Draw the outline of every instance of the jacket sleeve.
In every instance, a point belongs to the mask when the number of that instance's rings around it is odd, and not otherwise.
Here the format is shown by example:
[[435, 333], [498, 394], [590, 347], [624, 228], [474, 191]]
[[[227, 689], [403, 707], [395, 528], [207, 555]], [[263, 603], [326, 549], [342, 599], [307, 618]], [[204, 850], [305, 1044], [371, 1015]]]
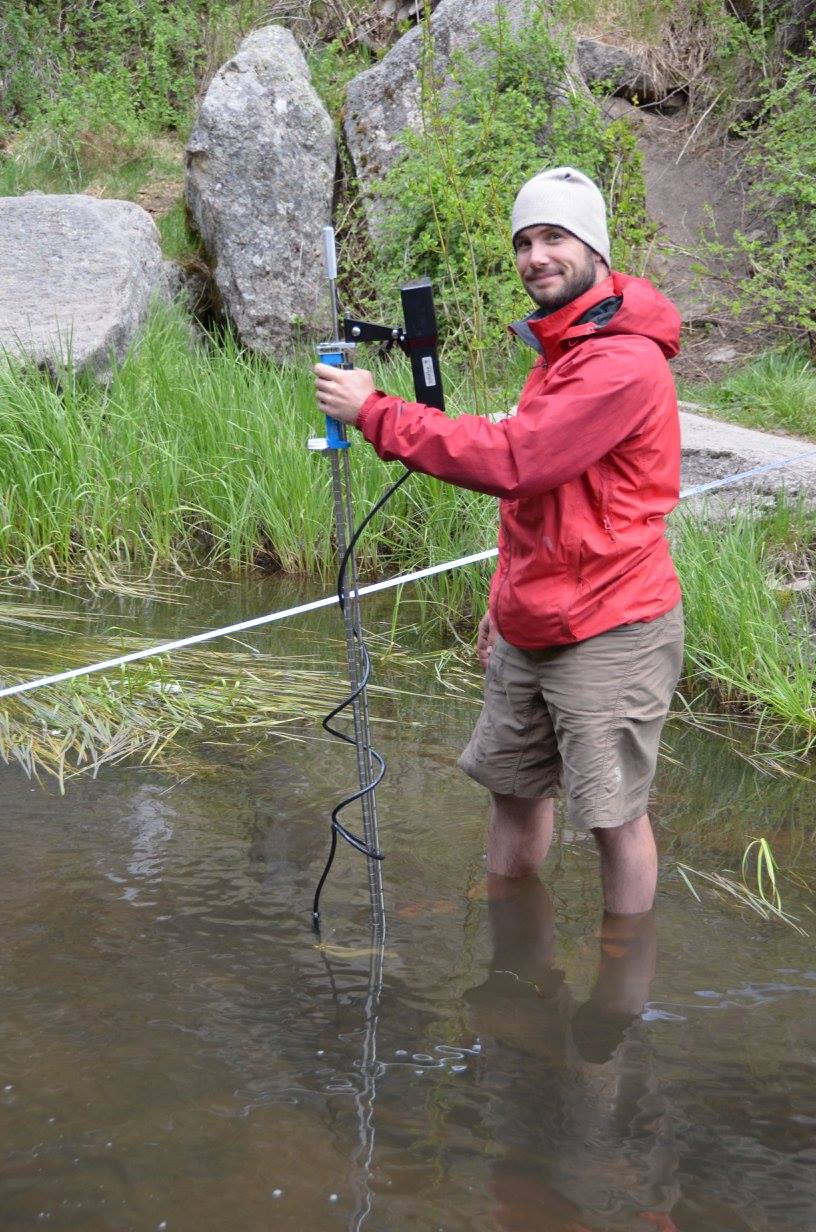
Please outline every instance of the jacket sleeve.
[[524, 399], [516, 416], [494, 424], [483, 416], [465, 415], [452, 419], [436, 409], [374, 392], [362, 407], [357, 426], [384, 461], [399, 460], [409, 467], [453, 484], [511, 500], [541, 493], [574, 479], [638, 429], [661, 401], [657, 387], [672, 380], [663, 362], [658, 366], [652, 342], [620, 336], [602, 340], [587, 340], [559, 362], [541, 393]]

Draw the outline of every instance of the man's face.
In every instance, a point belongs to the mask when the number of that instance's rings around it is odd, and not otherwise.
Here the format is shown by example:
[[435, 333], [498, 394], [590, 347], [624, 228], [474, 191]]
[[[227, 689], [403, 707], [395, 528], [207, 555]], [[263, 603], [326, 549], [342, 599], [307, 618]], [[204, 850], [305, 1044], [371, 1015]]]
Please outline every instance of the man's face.
[[517, 269], [526, 290], [537, 305], [551, 311], [566, 305], [605, 278], [608, 271], [602, 259], [582, 241], [565, 229], [552, 225], [537, 225], [523, 229], [514, 239]]

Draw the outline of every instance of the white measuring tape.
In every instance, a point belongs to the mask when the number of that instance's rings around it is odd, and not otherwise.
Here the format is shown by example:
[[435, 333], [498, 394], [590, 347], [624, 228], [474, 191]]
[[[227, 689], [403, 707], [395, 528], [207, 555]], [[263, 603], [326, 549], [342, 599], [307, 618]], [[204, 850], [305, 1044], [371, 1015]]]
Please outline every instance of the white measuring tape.
[[[8, 697], [114, 668], [267, 625], [279, 621], [300, 616], [338, 603], [338, 595], [331, 595], [311, 602], [230, 625], [125, 654], [89, 665], [37, 678], [0, 689], [0, 698]], [[361, 597], [424, 579], [446, 571], [485, 561], [498, 556], [498, 548], [493, 548], [404, 575], [360, 587], [356, 593]], [[682, 490], [679, 495], [681, 500], [804, 460], [816, 457], [816, 449], [798, 455], [731, 475], [723, 478]]]

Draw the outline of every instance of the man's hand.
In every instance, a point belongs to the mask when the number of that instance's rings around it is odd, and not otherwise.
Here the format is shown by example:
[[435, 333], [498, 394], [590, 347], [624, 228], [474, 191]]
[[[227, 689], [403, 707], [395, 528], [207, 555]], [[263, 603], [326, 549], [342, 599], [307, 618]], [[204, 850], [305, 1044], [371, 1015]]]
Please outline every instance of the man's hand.
[[323, 412], [333, 418], [347, 424], [355, 425], [361, 406], [375, 389], [373, 378], [369, 371], [359, 368], [345, 370], [329, 365], [318, 363], [315, 367], [318, 405]]
[[477, 638], [477, 654], [483, 670], [487, 670], [488, 661], [497, 637], [497, 630], [491, 621], [489, 613], [485, 613], [479, 623]]

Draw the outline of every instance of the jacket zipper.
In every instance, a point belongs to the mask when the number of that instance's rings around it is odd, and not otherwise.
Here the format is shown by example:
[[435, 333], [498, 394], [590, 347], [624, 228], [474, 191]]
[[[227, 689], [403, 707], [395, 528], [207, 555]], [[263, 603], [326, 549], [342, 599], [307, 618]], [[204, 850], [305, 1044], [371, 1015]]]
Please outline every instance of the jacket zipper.
[[500, 635], [503, 636], [499, 617], [500, 603], [503, 591], [509, 576], [512, 556], [512, 549], [508, 546], [507, 564], [496, 595], [496, 626]]
[[616, 542], [616, 536], [610, 520], [608, 511], [609, 503], [609, 473], [603, 465], [601, 469], [602, 479], [602, 526], [612, 542]]

